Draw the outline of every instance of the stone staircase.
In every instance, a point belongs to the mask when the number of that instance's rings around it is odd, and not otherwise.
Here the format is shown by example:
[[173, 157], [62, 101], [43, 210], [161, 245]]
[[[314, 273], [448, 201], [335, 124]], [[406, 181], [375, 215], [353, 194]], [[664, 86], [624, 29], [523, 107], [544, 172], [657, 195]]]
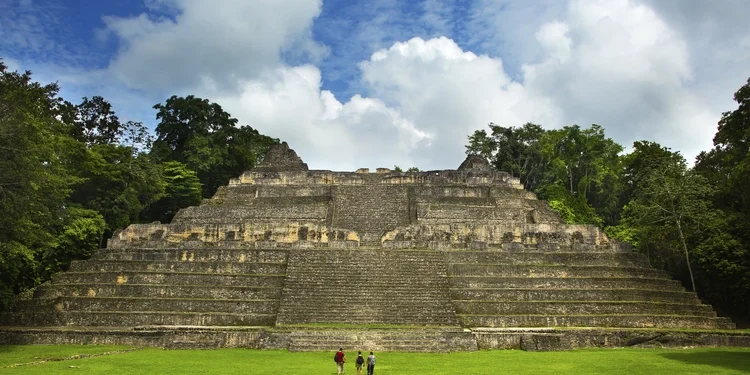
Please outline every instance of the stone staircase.
[[335, 188], [334, 207], [332, 222], [334, 227], [351, 229], [359, 233], [361, 241], [369, 246], [379, 245], [380, 240], [384, 232], [395, 227], [409, 224], [409, 202], [408, 191], [397, 186], [379, 185], [372, 185], [350, 186], [342, 185]]
[[286, 271], [287, 250], [231, 249], [126, 248], [101, 251], [90, 260], [73, 262], [70, 271], [55, 275], [50, 283], [37, 289], [34, 299], [20, 303], [12, 316], [16, 324], [22, 325], [30, 319], [44, 322], [48, 325], [129, 327], [157, 325], [170, 326], [271, 326], [275, 323]]
[[447, 279], [440, 252], [425, 250], [389, 250], [366, 248], [357, 248], [353, 250], [298, 250], [290, 253], [287, 278], [278, 315], [278, 324], [338, 323], [437, 326], [459, 326], [449, 296]]
[[335, 351], [342, 347], [348, 355], [348, 361], [352, 363], [356, 355], [356, 351], [362, 351], [365, 356], [370, 351], [378, 352], [385, 351], [420, 352], [471, 351], [477, 350], [476, 340], [472, 333], [459, 329], [319, 329], [315, 330], [307, 329], [297, 330], [291, 333], [288, 351]]
[[528, 246], [521, 251], [444, 251], [454, 307], [463, 325], [469, 327], [545, 327], [692, 328], [719, 329], [734, 328], [734, 324], [727, 318], [719, 318], [710, 306], [702, 304], [693, 292], [687, 292], [678, 282], [671, 280], [665, 272], [651, 269], [644, 255], [635, 253], [613, 252], [609, 247], [588, 248], [585, 252], [563, 247], [553, 251], [540, 251], [536, 246]]
[[199, 206], [181, 209], [170, 224], [134, 224], [114, 234], [107, 247], [86, 261], [74, 262], [69, 271], [55, 275], [52, 281], [37, 288], [34, 299], [20, 301], [13, 312], [0, 313], [0, 343], [148, 345], [170, 348], [248, 347], [261, 349], [318, 350], [332, 351], [342, 347], [350, 351], [447, 351], [498, 348], [524, 348], [534, 350], [610, 345], [627, 346], [660, 330], [665, 342], [690, 330], [692, 336], [674, 342], [747, 344], [750, 335], [715, 330], [735, 327], [662, 272], [651, 268], [645, 257], [612, 240], [595, 225], [569, 225], [510, 174], [493, 170], [484, 158], [471, 154], [458, 169], [402, 173], [378, 168], [377, 173], [312, 170], [284, 143], [272, 146], [261, 165], [232, 180]]

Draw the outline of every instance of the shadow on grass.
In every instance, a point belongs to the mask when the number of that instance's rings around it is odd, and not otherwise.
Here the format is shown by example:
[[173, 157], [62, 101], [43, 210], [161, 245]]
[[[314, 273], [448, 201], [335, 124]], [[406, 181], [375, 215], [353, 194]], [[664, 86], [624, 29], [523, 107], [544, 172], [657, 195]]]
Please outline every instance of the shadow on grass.
[[664, 358], [672, 360], [680, 361], [687, 364], [706, 365], [725, 368], [750, 373], [750, 353], [746, 352], [716, 351], [707, 351], [705, 352], [665, 353], [659, 354]]

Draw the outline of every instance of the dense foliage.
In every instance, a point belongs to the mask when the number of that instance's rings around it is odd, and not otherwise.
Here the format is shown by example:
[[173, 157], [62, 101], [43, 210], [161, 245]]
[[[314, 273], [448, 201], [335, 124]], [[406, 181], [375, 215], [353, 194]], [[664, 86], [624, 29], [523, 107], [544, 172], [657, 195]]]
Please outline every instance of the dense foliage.
[[258, 163], [269, 146], [279, 140], [262, 135], [249, 126], [237, 126], [237, 122], [217, 104], [195, 97], [171, 97], [163, 104], [155, 105], [157, 124], [155, 138], [141, 122], [121, 122], [109, 102], [102, 97], [83, 98], [77, 105], [58, 97], [59, 87], [55, 84], [44, 85], [33, 81], [30, 72], [10, 72], [0, 59], [0, 309], [7, 305], [15, 294], [33, 287], [46, 280], [55, 272], [66, 269], [72, 260], [87, 258], [118, 230], [136, 222], [169, 221], [180, 208], [198, 204], [202, 198], [213, 194], [217, 188]]
[[576, 125], [545, 131], [541, 126], [529, 123], [519, 127], [504, 127], [491, 123], [488, 130], [480, 130], [469, 136], [466, 152], [485, 156], [497, 170], [506, 171], [519, 178], [524, 185], [550, 204], [566, 222], [601, 225], [610, 236], [633, 245], [636, 250], [647, 254], [653, 266], [665, 269], [722, 312], [743, 320], [750, 315], [750, 79], [733, 97], [740, 107], [722, 115], [714, 141], [714, 148], [698, 156], [694, 167], [690, 168], [683, 156], [654, 142], [640, 141], [634, 143], [631, 152], [623, 155], [623, 147], [605, 136], [603, 127], [596, 125], [583, 129]]

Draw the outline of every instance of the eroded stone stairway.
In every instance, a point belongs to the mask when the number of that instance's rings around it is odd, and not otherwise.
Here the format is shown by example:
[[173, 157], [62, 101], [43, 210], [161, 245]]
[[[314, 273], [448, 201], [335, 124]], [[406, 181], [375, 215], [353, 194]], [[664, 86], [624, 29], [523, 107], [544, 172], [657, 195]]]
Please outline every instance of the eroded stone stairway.
[[692, 328], [716, 329], [721, 328], [734, 328], [734, 324], [727, 318], [718, 318], [710, 306], [702, 304], [695, 294], [687, 291], [677, 282], [669, 279], [665, 272], [652, 269], [643, 254], [615, 252], [608, 248], [577, 251], [573, 248], [559, 248], [551, 251], [539, 251], [534, 245], [517, 252], [493, 251], [445, 251], [454, 306], [463, 325], [471, 327], [547, 327]]
[[351, 350], [448, 351], [519, 347], [534, 350], [591, 346], [622, 346], [662, 338], [662, 342], [690, 345], [750, 345], [750, 335], [717, 330], [735, 328], [729, 319], [723, 318], [663, 272], [650, 267], [645, 257], [608, 238], [597, 226], [564, 225], [556, 213], [507, 173], [493, 171], [484, 159], [472, 155], [456, 170], [399, 173], [388, 170], [348, 172], [310, 171], [286, 144], [272, 147], [262, 164], [219, 189], [213, 198], [179, 212], [171, 224], [137, 224], [115, 234], [107, 247], [88, 260], [74, 262], [70, 269], [37, 288], [32, 299], [20, 300], [11, 312], [0, 313], [0, 343], [85, 343], [147, 345], [175, 348], [245, 347], [295, 350]]
[[[90, 260], [73, 262], [70, 271], [55, 275], [51, 283], [38, 288], [33, 299], [16, 307], [16, 313], [10, 317], [17, 324], [30, 324], [34, 322], [44, 322], [48, 325], [128, 327], [150, 325], [185, 326], [271, 326], [275, 323], [282, 289], [285, 282], [288, 250], [159, 248], [159, 249], [128, 248], [100, 252]], [[42, 306], [53, 307], [44, 310]]]
[[437, 251], [409, 250], [391, 250], [359, 248], [351, 250], [305, 250], [293, 251], [290, 255], [289, 273], [285, 284], [277, 324], [337, 323], [366, 325], [375, 324], [422, 326], [459, 326], [448, 292], [448, 283], [441, 253]]

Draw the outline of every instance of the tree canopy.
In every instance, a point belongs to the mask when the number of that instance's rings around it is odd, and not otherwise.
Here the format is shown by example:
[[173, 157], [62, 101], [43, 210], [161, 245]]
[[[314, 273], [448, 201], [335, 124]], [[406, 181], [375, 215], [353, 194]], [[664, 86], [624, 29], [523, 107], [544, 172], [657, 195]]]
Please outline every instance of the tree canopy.
[[58, 97], [58, 84], [42, 84], [34, 81], [31, 72], [12, 72], [0, 61], [0, 309], [7, 305], [13, 296], [46, 280], [55, 272], [66, 269], [72, 260], [87, 258], [105, 243], [115, 230], [124, 228], [134, 222], [169, 221], [180, 208], [198, 204], [203, 197], [212, 195], [217, 187], [258, 163], [270, 145], [277, 141], [248, 126], [237, 126], [237, 122], [217, 104], [195, 97], [172, 97], [155, 106], [157, 120], [156, 139], [141, 122], [121, 121], [108, 101], [101, 96], [85, 97], [77, 105]]

